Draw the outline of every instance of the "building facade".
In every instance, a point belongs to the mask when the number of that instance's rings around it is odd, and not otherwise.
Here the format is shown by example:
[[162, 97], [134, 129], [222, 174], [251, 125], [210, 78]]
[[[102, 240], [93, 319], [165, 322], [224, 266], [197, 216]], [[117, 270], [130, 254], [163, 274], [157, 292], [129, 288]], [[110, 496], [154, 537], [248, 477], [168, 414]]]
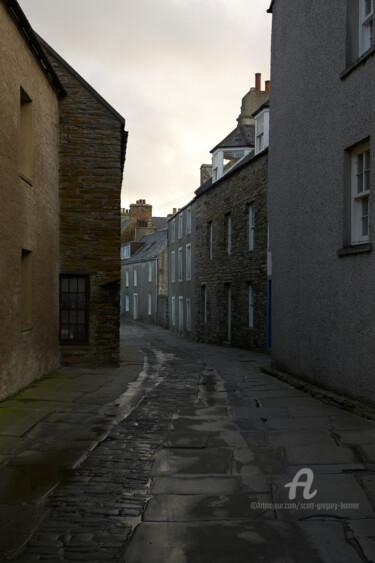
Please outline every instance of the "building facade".
[[168, 297], [169, 303], [169, 327], [172, 332], [178, 333], [187, 337], [194, 337], [195, 333], [195, 303], [196, 299], [195, 292], [195, 258], [196, 204], [194, 199], [184, 207], [173, 214], [168, 218], [168, 252], [169, 274], [169, 293]]
[[0, 46], [1, 58], [0, 105], [1, 127], [0, 135], [1, 197], [1, 209], [0, 232], [2, 242], [0, 252], [0, 400], [59, 365], [58, 325], [59, 321], [58, 302], [59, 239], [58, 225], [59, 205], [58, 186], [59, 100], [65, 94], [63, 86], [49, 64], [37, 39], [17, 2], [0, 1]]
[[166, 328], [168, 327], [168, 265], [167, 242], [167, 230], [161, 230], [145, 236], [138, 243], [125, 243], [130, 249], [133, 244], [138, 245], [133, 254], [121, 261], [121, 315], [126, 318], [157, 324]]
[[42, 45], [55, 72], [63, 83], [66, 93], [60, 104], [59, 138], [60, 176], [60, 331], [61, 357], [63, 362], [104, 363], [117, 363], [119, 359], [120, 284], [121, 269], [120, 262], [121, 230], [120, 224], [121, 191], [127, 135], [124, 129], [125, 121], [81, 76], [48, 45], [42, 41]]
[[196, 244], [195, 248], [196, 300], [195, 323], [197, 340], [214, 343], [226, 343], [255, 350], [267, 351], [267, 319], [269, 286], [267, 279], [267, 176], [268, 114], [269, 82], [263, 92], [260, 85], [261, 76], [256, 74], [256, 88], [251, 88], [242, 101], [241, 111], [236, 129], [211, 151], [213, 156], [212, 177], [196, 191]]
[[375, 274], [373, 198], [374, 182], [374, 138], [375, 46], [372, 32], [373, 22], [373, 2], [362, 0], [295, 2], [291, 0], [274, 0], [269, 8], [273, 13], [272, 48], [272, 118], [270, 132], [269, 189], [268, 207], [273, 266], [273, 331], [272, 354], [275, 367], [360, 398], [375, 401], [375, 347], [375, 317], [373, 293]]

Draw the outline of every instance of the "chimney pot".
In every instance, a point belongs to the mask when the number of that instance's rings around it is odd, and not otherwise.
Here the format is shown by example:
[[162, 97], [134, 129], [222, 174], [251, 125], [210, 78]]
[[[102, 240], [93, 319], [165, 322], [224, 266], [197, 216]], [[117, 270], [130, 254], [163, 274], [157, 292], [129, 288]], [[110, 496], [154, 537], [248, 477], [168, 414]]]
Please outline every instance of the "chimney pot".
[[255, 76], [255, 89], [256, 91], [260, 91], [261, 89], [261, 73], [256, 73]]
[[268, 93], [270, 90], [270, 80], [266, 80], [268, 81], [265, 81], [265, 89]]

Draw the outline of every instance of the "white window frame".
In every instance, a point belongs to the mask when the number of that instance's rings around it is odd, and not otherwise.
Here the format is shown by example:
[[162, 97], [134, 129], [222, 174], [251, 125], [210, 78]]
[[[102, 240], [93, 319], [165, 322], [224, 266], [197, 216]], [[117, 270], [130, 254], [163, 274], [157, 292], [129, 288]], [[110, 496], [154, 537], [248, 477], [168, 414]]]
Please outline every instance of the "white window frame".
[[248, 250], [251, 250], [250, 251], [254, 250], [255, 228], [255, 213], [254, 206], [249, 204], [248, 209]]
[[[227, 148], [223, 147], [217, 150], [213, 153], [212, 160], [212, 181], [213, 183], [219, 179], [240, 162], [251, 152], [251, 148], [241, 146], [243, 147]], [[243, 156], [236, 161], [235, 164], [224, 170], [224, 154], [227, 152], [239, 152], [243, 150]]]
[[150, 262], [148, 264], [148, 282], [152, 282], [152, 268], [153, 264], [154, 263]]
[[252, 284], [248, 284], [248, 327], [250, 328], [254, 328], [254, 293]]
[[126, 259], [130, 258], [130, 244], [128, 244], [124, 246], [124, 258]]
[[269, 109], [264, 109], [256, 115], [255, 120], [255, 155], [267, 148], [269, 144]]
[[208, 285], [204, 284], [200, 287], [202, 287], [203, 297], [203, 323], [206, 324], [207, 322], [207, 286]]
[[181, 246], [178, 250], [178, 280], [179, 282], [183, 281], [183, 259], [182, 248]]
[[134, 267], [133, 276], [134, 287], [137, 287], [137, 269], [135, 268]]
[[129, 287], [129, 271], [130, 270], [126, 269], [125, 274], [125, 283], [126, 287]]
[[227, 239], [226, 243], [227, 249], [226, 247], [227, 255], [230, 256], [231, 254], [231, 244], [232, 240], [231, 231], [231, 223], [232, 225], [231, 218], [231, 213], [227, 213], [225, 217], [226, 223], [226, 229]]
[[186, 279], [187, 281], [191, 280], [191, 245], [190, 243], [186, 245]]
[[171, 254], [171, 282], [174, 283], [175, 283], [176, 277], [176, 264], [175, 251], [172, 251]]
[[171, 233], [171, 242], [175, 242], [176, 226], [176, 220], [174, 219], [172, 220]]
[[175, 326], [176, 322], [176, 311], [175, 302], [175, 298], [176, 297], [172, 296], [171, 301], [171, 313], [172, 325]]
[[[366, 52], [372, 45], [373, 21], [374, 4], [374, 0], [359, 0], [359, 56]], [[369, 6], [370, 10], [366, 12], [368, 6]]]
[[183, 212], [181, 212], [178, 217], [178, 239], [181, 239], [183, 234]]
[[128, 312], [130, 311], [130, 298], [128, 294], [126, 294], [125, 299], [125, 311]]
[[186, 301], [186, 330], [190, 332], [191, 330], [191, 303], [190, 298], [187, 298]]
[[150, 292], [148, 295], [148, 315], [151, 316], [152, 312], [152, 296]]
[[191, 207], [188, 207], [186, 211], [186, 234], [190, 234], [191, 232]]
[[370, 219], [369, 215], [370, 197], [370, 179], [371, 163], [370, 142], [368, 141], [355, 148], [351, 153], [351, 244], [356, 245], [365, 243], [369, 241], [369, 237]]
[[178, 322], [179, 328], [179, 332], [182, 333], [184, 328], [184, 317], [183, 313], [184, 309], [184, 300], [183, 296], [179, 296], [178, 300], [179, 306], [179, 324]]

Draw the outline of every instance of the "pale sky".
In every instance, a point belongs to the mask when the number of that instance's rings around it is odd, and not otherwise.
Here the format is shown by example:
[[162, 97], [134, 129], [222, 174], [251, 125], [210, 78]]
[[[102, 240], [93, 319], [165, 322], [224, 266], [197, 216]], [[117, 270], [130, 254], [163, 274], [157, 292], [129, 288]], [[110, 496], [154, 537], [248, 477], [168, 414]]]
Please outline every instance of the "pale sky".
[[175, 207], [181, 207], [191, 200], [200, 183], [200, 165], [211, 161], [210, 150], [235, 128], [242, 98], [254, 84], [254, 73], [262, 72], [262, 90], [266, 79], [270, 79], [270, 53], [271, 15], [266, 13], [271, 0], [18, 0], [34, 29], [126, 119], [126, 128], [129, 132], [121, 206], [127, 208], [139, 198], [153, 205], [154, 216], [164, 216]]

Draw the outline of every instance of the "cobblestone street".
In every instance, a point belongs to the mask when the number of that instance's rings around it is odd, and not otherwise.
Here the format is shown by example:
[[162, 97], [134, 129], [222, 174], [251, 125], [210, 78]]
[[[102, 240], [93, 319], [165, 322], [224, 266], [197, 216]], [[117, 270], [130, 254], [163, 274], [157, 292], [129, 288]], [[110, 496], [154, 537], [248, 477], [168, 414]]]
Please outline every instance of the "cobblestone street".
[[[187, 342], [158, 327], [128, 322], [122, 328], [123, 364], [118, 370], [62, 370], [58, 377], [47, 377], [0, 405], [0, 458], [1, 462], [0, 521], [2, 560], [32, 561], [125, 561], [129, 563], [194, 563], [263, 561], [280, 563], [301, 562], [352, 563], [375, 560], [375, 424], [318, 400], [259, 370], [269, 363], [269, 357], [243, 350]], [[301, 495], [305, 488], [298, 488], [295, 501], [286, 486], [303, 467], [312, 469], [311, 499]]]

